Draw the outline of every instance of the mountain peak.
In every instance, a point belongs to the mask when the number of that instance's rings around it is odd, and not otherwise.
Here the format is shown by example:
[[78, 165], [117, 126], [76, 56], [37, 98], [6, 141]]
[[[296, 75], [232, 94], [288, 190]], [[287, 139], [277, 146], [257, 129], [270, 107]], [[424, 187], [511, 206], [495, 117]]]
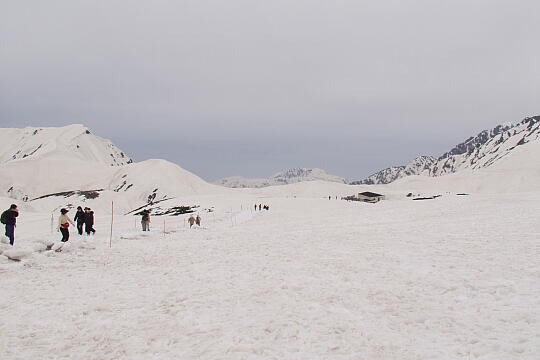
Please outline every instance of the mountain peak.
[[342, 183], [346, 183], [346, 180], [338, 176], [328, 174], [325, 170], [317, 168], [302, 168], [298, 167], [282, 171], [275, 174], [270, 179], [249, 179], [237, 176], [234, 176], [221, 179], [214, 182], [215, 183], [223, 186], [237, 188], [257, 188], [278, 185], [283, 185], [301, 182], [318, 180], [325, 181]]
[[507, 155], [516, 147], [540, 138], [540, 116], [528, 117], [517, 123], [504, 123], [489, 130], [485, 130], [457, 145], [449, 151], [437, 158], [420, 156], [405, 166], [387, 168], [376, 173], [363, 180], [357, 181], [350, 184], [386, 184], [406, 176], [416, 175], [439, 176], [459, 171], [465, 169], [476, 169], [488, 167]]
[[118, 166], [128, 164], [133, 161], [109, 140], [93, 135], [88, 128], [81, 124], [73, 124], [61, 127], [28, 127], [20, 129], [14, 128], [0, 128], [0, 163], [6, 163], [14, 161], [24, 161], [30, 158], [37, 158], [44, 157], [95, 163], [100, 163], [112, 166]]

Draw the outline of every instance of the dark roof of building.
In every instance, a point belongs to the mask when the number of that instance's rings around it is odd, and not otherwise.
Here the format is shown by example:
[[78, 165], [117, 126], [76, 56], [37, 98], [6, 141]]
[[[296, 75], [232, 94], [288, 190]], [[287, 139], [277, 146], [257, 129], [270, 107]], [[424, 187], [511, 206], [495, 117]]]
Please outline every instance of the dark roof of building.
[[358, 195], [362, 195], [368, 197], [379, 197], [383, 196], [383, 195], [371, 192], [363, 192]]

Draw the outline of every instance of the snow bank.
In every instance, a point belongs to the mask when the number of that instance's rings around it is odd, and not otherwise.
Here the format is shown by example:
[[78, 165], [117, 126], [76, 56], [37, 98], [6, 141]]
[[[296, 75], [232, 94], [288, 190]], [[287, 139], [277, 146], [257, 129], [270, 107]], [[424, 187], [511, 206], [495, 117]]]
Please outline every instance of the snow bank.
[[24, 258], [29, 257], [32, 253], [32, 251], [27, 249], [19, 249], [15, 248], [13, 249], [9, 249], [2, 252], [2, 255], [12, 260], [20, 261]]

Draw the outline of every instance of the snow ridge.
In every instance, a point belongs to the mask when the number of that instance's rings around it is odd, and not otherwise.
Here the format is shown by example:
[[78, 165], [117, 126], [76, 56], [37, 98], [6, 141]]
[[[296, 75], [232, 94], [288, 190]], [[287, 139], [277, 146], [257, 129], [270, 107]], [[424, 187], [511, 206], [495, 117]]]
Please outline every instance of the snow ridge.
[[50, 157], [65, 159], [72, 159], [84, 162], [89, 162], [103, 164], [111, 166], [119, 166], [128, 164], [132, 162], [131, 158], [125, 154], [109, 140], [97, 136], [91, 133], [89, 129], [79, 124], [62, 127], [27, 127], [22, 129], [14, 128], [0, 128], [0, 165], [12, 162]]
[[294, 168], [277, 173], [268, 179], [251, 179], [238, 176], [229, 177], [217, 180], [213, 183], [220, 185], [233, 188], [259, 188], [277, 185], [284, 185], [307, 181], [317, 181], [315, 180], [341, 183], [345, 184], [348, 182], [345, 179], [334, 175], [328, 174], [325, 170], [317, 168]]
[[432, 165], [438, 160], [431, 156], [419, 156], [410, 163], [405, 166], [391, 167], [378, 172], [363, 180], [350, 182], [351, 185], [364, 185], [383, 184], [387, 184], [403, 177], [414, 175], [429, 175], [430, 170]]
[[404, 177], [413, 175], [438, 176], [454, 173], [466, 169], [479, 169], [489, 167], [512, 152], [516, 147], [538, 139], [540, 135], [540, 115], [526, 118], [515, 124], [509, 123], [497, 126], [490, 130], [485, 130], [459, 144], [438, 158], [427, 156], [420, 156], [405, 166], [391, 167], [380, 171], [363, 180], [351, 182], [352, 185], [369, 184], [387, 184]]

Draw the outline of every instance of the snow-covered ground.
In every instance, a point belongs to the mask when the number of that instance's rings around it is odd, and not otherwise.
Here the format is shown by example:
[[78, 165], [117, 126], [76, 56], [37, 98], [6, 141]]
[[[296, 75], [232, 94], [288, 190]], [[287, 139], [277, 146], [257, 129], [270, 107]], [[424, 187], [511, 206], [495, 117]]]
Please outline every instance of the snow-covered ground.
[[[79, 238], [75, 233], [62, 252], [45, 251], [43, 243], [61, 237], [50, 229], [50, 213], [22, 212], [18, 222], [16, 246], [25, 255], [19, 263], [0, 255], [0, 359], [444, 359], [537, 360], [540, 353], [540, 222], [540, 192], [461, 196], [446, 194], [434, 200], [416, 201], [400, 197], [374, 204], [282, 195], [271, 189], [260, 192], [244, 192], [200, 200], [201, 209], [214, 207], [215, 213], [202, 212], [202, 228], [186, 228], [184, 217], [154, 217], [150, 234], [141, 232], [137, 217], [123, 216], [116, 219], [112, 247], [109, 243], [110, 222], [107, 215], [97, 217], [95, 238]], [[252, 212], [253, 203], [270, 204], [270, 211]]]

